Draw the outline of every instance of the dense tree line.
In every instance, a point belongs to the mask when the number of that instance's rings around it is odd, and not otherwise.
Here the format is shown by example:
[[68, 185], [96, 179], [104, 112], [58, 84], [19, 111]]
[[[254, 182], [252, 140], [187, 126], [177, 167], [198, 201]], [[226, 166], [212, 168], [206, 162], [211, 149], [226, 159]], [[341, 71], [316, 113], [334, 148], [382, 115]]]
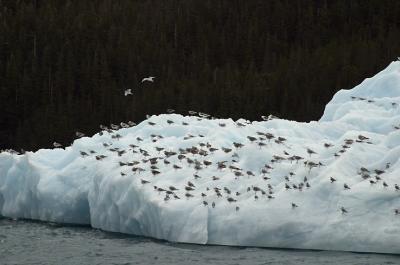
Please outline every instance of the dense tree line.
[[[0, 147], [32, 149], [50, 146], [54, 140], [67, 144], [72, 141], [75, 130], [93, 133], [98, 130], [98, 125], [130, 120], [137, 121], [143, 120], [146, 114], [163, 113], [168, 107], [185, 114], [187, 110], [198, 110], [220, 117], [259, 119], [260, 115], [273, 114], [283, 118], [305, 121], [320, 118], [326, 104], [337, 90], [350, 88], [378, 71], [400, 55], [400, 1], [366, 0], [296, 0], [96, 0], [92, 1], [70, 0], [0, 0]], [[147, 75], [156, 75], [156, 82], [142, 85], [140, 80]], [[124, 88], [132, 88], [134, 95], [129, 97], [123, 95]]]

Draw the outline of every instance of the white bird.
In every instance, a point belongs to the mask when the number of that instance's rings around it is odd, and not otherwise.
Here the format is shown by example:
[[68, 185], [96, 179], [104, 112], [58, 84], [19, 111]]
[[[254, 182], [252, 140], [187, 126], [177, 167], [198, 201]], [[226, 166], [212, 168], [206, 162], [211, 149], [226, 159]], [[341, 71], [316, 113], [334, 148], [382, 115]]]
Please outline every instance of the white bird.
[[118, 130], [119, 128], [119, 126], [114, 124], [110, 124], [110, 127], [114, 130]]
[[136, 122], [135, 124], [133, 121], [129, 121], [127, 122], [129, 126], [136, 126]]
[[59, 143], [55, 142], [53, 142], [53, 146], [56, 148], [60, 148], [63, 146]]
[[130, 89], [125, 89], [124, 92], [124, 96], [133, 95], [132, 92], [132, 90]]
[[83, 137], [86, 135], [84, 133], [77, 131], [76, 130], [75, 135], [79, 138]]
[[127, 124], [123, 122], [120, 123], [120, 124], [122, 128], [128, 128], [131, 127]]
[[142, 83], [146, 81], [153, 82], [154, 82], [155, 77], [151, 76], [150, 77], [144, 78], [143, 78], [141, 82], [142, 82]]
[[108, 128], [108, 127], [101, 124], [100, 125], [100, 129], [103, 130], [107, 130]]
[[278, 117], [271, 114], [267, 116], [261, 116], [261, 118], [265, 121], [273, 120], [274, 119], [278, 119]]
[[198, 111], [198, 115], [202, 118], [206, 118], [210, 117], [210, 115], [205, 113], [199, 112]]

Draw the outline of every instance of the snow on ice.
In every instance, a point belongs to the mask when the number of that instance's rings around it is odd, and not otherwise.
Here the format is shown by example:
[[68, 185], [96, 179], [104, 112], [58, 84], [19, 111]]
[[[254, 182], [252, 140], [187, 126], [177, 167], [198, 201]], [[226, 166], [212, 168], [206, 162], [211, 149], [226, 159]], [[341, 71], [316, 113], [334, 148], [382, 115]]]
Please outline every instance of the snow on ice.
[[21, 155], [5, 152], [0, 153], [0, 215], [13, 218], [24, 218], [63, 223], [86, 224], [105, 230], [147, 236], [179, 242], [293, 248], [338, 250], [393, 253], [400, 253], [400, 132], [400, 61], [390, 63], [386, 69], [352, 89], [339, 91], [327, 106], [321, 120], [304, 123], [279, 119], [249, 122], [245, 120], [213, 119], [173, 114], [153, 116], [138, 125], [119, 129], [105, 129], [96, 135], [78, 139], [69, 147], [31, 152]]

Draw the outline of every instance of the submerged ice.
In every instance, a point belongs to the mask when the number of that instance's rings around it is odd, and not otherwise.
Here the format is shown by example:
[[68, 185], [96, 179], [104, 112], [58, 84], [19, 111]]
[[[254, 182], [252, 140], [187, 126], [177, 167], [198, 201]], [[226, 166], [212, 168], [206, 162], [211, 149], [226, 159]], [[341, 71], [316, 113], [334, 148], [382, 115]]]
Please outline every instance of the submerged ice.
[[135, 126], [113, 130], [105, 130], [91, 137], [82, 137], [64, 149], [41, 150], [20, 155], [4, 152], [0, 154], [0, 215], [15, 218], [24, 218], [72, 224], [88, 224], [105, 230], [147, 236], [179, 242], [255, 246], [400, 253], [400, 201], [400, 62], [393, 62], [386, 69], [352, 89], [339, 91], [327, 106], [321, 120], [306, 123], [277, 119], [262, 122], [225, 119], [211, 119], [173, 114], [154, 116]]

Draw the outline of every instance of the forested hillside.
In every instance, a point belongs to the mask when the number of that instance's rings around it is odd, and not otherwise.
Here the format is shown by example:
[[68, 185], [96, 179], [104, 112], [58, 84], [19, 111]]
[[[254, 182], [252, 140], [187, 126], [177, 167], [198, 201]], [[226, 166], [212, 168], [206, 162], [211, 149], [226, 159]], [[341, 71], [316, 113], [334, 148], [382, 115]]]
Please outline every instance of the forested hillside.
[[[135, 0], [129, 1], [107, 0], [86, 1], [78, 0], [0, 0], [0, 148], [11, 148], [31, 150], [51, 146], [52, 141], [70, 144], [76, 130], [91, 134], [98, 130], [98, 125], [130, 120], [138, 122], [144, 119], [146, 114], [165, 113], [167, 107], [186, 114], [188, 110], [202, 111], [220, 117], [259, 119], [261, 115], [273, 114], [283, 118], [307, 121], [320, 118], [325, 105], [337, 90], [350, 88], [383, 68], [400, 55], [400, 1], [358, 0], [329, 1], [325, 0]], [[150, 75], [157, 77], [154, 83], [141, 83], [141, 79]], [[131, 88], [134, 95], [125, 97], [124, 88]]]

